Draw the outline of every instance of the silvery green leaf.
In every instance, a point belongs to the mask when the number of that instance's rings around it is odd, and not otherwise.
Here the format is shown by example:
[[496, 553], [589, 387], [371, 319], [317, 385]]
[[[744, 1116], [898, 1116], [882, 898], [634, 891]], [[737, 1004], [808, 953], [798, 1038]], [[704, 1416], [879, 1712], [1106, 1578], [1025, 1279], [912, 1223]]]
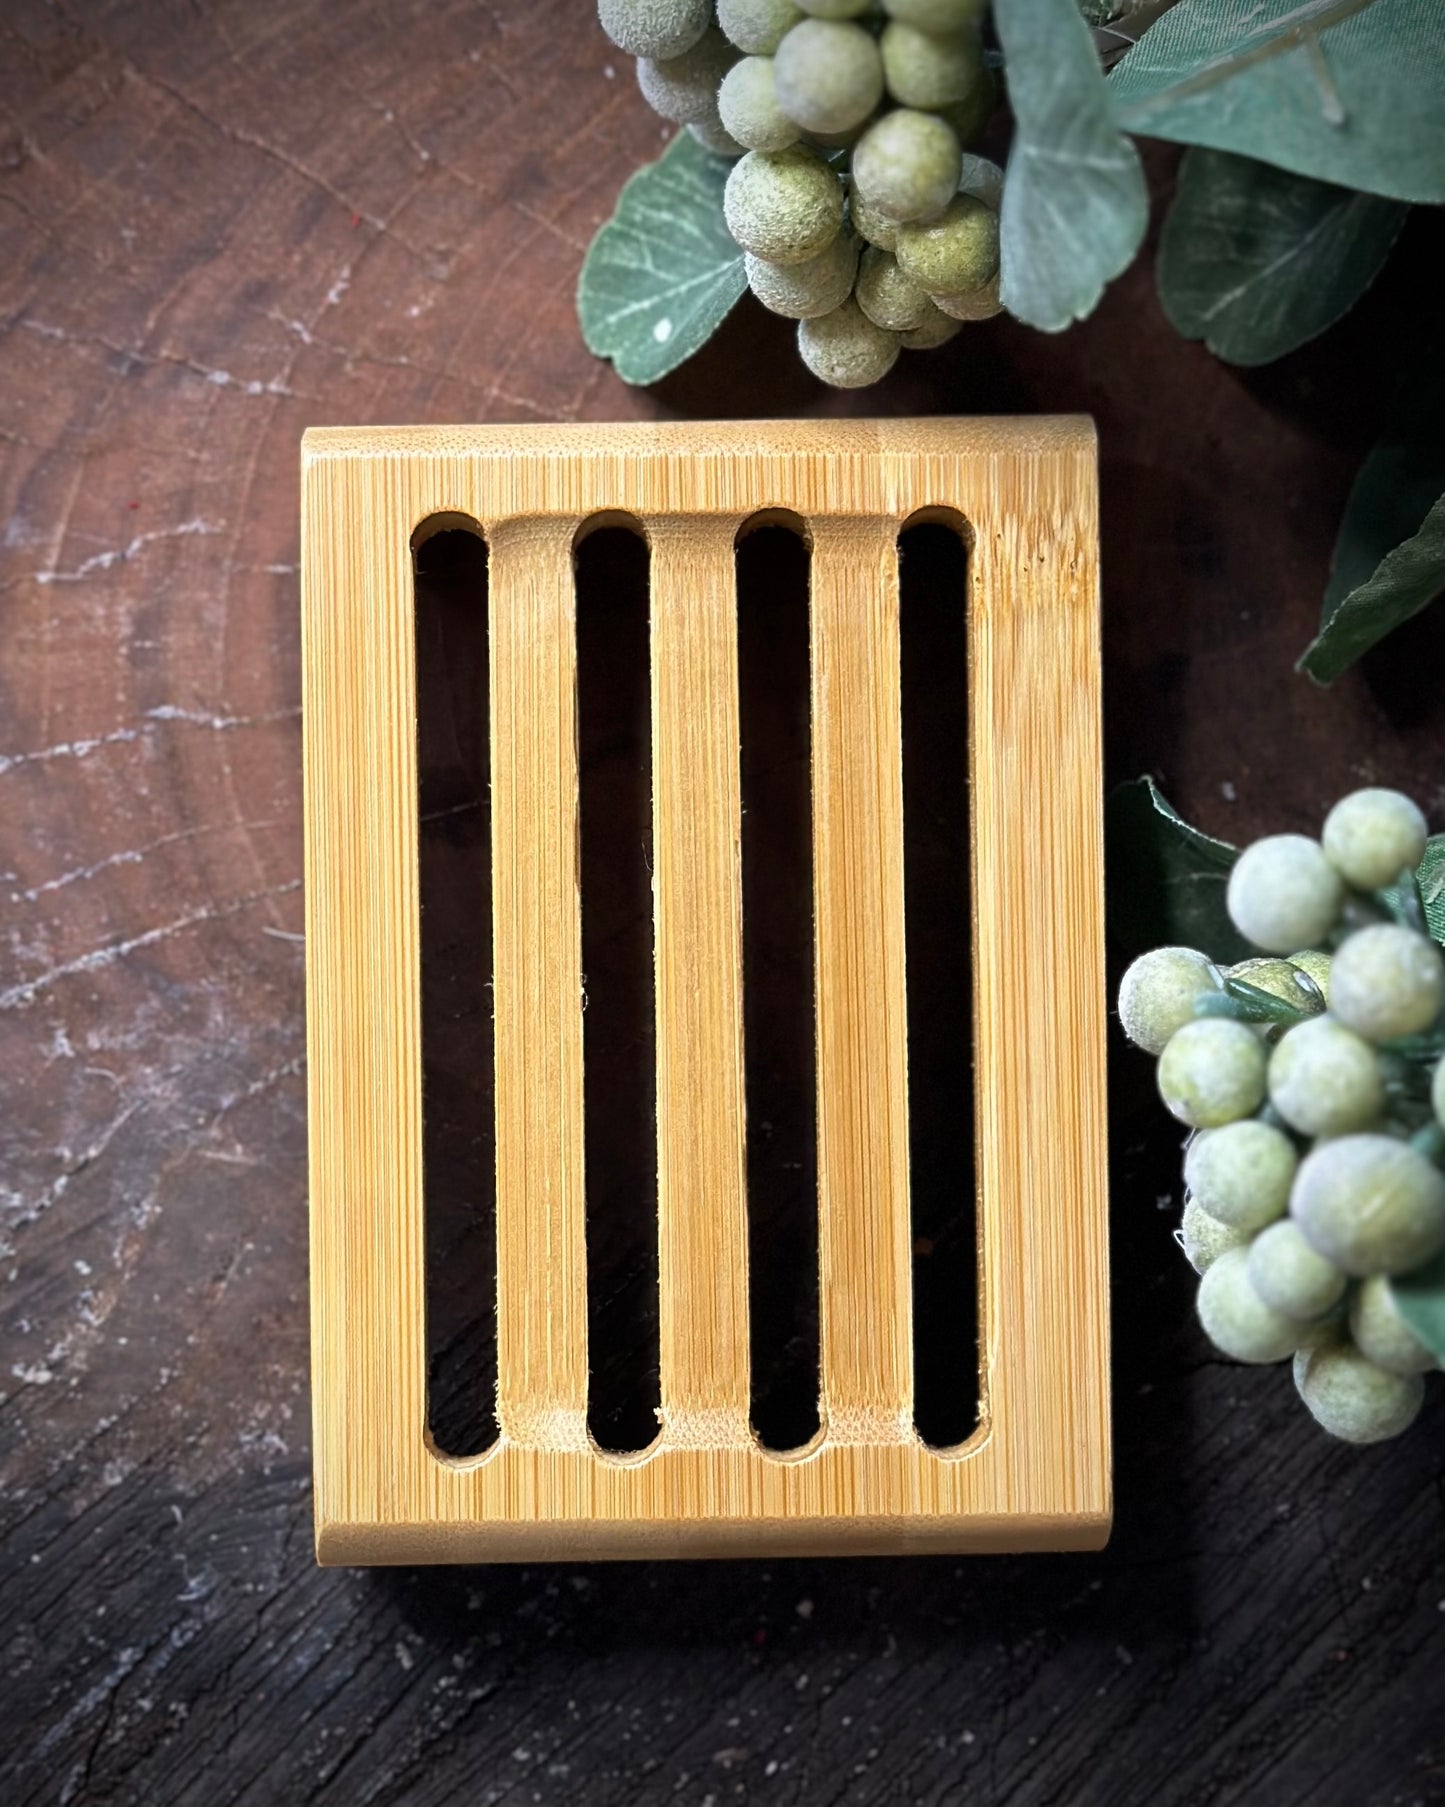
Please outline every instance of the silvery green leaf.
[[577, 302], [584, 341], [595, 354], [611, 358], [620, 377], [630, 384], [649, 384], [665, 376], [697, 351], [713, 334], [747, 287], [742, 253], [727, 232], [721, 196], [732, 163], [708, 152], [689, 134], [681, 131], [659, 160], [636, 171], [624, 186], [614, 216], [596, 233], [581, 270]]
[[1203, 338], [1211, 351], [1230, 363], [1249, 366], [1273, 361], [1315, 337], [1350, 308], [1378, 272], [1409, 210], [1405, 204], [1324, 183], [1226, 152], [1196, 148], [1187, 152], [1161, 238], [1157, 274], [1160, 298], [1172, 323], [1186, 338]]
[[996, 0], [993, 16], [1005, 57], [1009, 97], [1016, 123], [1001, 212], [1001, 297], [1005, 307], [1022, 321], [1046, 331], [1058, 331], [1093, 312], [1107, 283], [1133, 260], [1148, 221], [1148, 195], [1136, 150], [1111, 121], [1108, 92], [1091, 34], [1073, 0]]
[[1117, 122], [1133, 133], [1236, 152], [1310, 177], [1407, 201], [1445, 201], [1445, 118], [1441, 71], [1445, 64], [1445, 6], [1438, 0], [1181, 0], [1150, 27], [1114, 69], [1108, 83]]

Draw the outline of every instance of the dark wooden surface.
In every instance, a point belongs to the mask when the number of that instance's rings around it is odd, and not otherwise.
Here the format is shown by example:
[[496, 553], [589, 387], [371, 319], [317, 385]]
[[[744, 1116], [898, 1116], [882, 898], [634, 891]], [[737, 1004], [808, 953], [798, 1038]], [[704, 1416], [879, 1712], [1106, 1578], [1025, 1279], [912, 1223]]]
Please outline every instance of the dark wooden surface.
[[[712, 1803], [1318, 1803], [1368, 1807], [1445, 1801], [1440, 1679], [1445, 1633], [1440, 1391], [1409, 1439], [1364, 1453], [1326, 1442], [1305, 1420], [1285, 1375], [1215, 1361], [1190, 1320], [1190, 1281], [1169, 1235], [1178, 1148], [1149, 1098], [1148, 1064], [1120, 1055], [1113, 1094], [1118, 1528], [1098, 1558], [349, 1573], [312, 1567], [309, 1520], [297, 609], [296, 441], [307, 423], [798, 413], [1089, 409], [1102, 429], [1110, 775], [1156, 769], [1187, 813], [1225, 836], [1316, 824], [1332, 796], [1366, 778], [1406, 785], [1445, 823], [1438, 709], [1445, 647], [1429, 617], [1328, 695], [1290, 671], [1312, 625], [1336, 516], [1439, 242], [1438, 221], [1414, 220], [1395, 269], [1341, 335], [1264, 373], [1229, 372], [1170, 334], [1141, 265], [1084, 328], [1050, 340], [995, 321], [854, 398], [821, 394], [795, 367], [785, 326], [746, 306], [707, 353], [652, 394], [627, 391], [579, 345], [570, 300], [585, 240], [659, 134], [581, 0], [290, 0], [8, 1], [0, 13], [0, 1062], [3, 1073], [0, 1424], [0, 1801], [38, 1803]], [[1173, 181], [1169, 154], [1150, 157], [1157, 200]]]

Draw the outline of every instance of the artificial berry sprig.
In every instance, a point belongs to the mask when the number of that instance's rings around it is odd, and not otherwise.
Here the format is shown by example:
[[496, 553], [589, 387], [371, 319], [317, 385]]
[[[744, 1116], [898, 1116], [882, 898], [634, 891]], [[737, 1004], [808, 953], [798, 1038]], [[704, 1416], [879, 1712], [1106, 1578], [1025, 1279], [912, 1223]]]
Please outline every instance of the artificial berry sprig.
[[766, 309], [797, 321], [799, 355], [817, 377], [835, 387], [864, 387], [885, 375], [903, 350], [932, 350], [973, 322], [999, 313], [999, 216], [1004, 172], [967, 151], [996, 109], [997, 83], [985, 55], [981, 30], [986, 0], [716, 0], [599, 0], [599, 20], [616, 45], [636, 57], [640, 90], [656, 112], [683, 127], [711, 152], [735, 158], [723, 202], [728, 230], [744, 254], [749, 288]]
[[1296, 1387], [1315, 1420], [1337, 1437], [1364, 1444], [1397, 1435], [1413, 1421], [1423, 1401], [1423, 1375], [1438, 1364], [1401, 1316], [1393, 1284], [1432, 1261], [1445, 1247], [1445, 962], [1429, 935], [1415, 874], [1427, 847], [1427, 826], [1418, 806], [1398, 792], [1370, 788], [1347, 796], [1329, 813], [1320, 839], [1273, 835], [1244, 850], [1231, 870], [1226, 902], [1234, 926], [1265, 953], [1225, 970], [1193, 949], [1170, 947], [1142, 955], [1123, 976], [1118, 1011], [1129, 1039], [1158, 1058], [1158, 1086], [1166, 1107], [1193, 1132], [1185, 1146], [1182, 1248], [1201, 1277], [1197, 1309], [1205, 1331], [1220, 1352], [1247, 1363], [1293, 1360]]

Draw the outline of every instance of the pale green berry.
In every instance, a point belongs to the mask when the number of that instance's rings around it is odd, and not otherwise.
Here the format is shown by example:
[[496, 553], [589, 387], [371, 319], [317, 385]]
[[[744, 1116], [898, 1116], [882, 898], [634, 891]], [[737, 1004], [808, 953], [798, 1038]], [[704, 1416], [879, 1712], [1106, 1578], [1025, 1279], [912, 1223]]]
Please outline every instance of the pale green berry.
[[1227, 969], [1227, 977], [1241, 980], [1302, 1011], [1317, 1012], [1323, 1009], [1323, 1001], [1317, 990], [1302, 977], [1300, 969], [1291, 961], [1272, 956], [1244, 960]]
[[1302, 1393], [1304, 1377], [1312, 1354], [1318, 1349], [1338, 1346], [1346, 1340], [1338, 1328], [1332, 1327], [1328, 1333], [1306, 1341], [1294, 1352], [1291, 1363], [1292, 1376], [1297, 1393]]
[[1198, 1316], [1207, 1336], [1218, 1350], [1238, 1361], [1257, 1365], [1287, 1360], [1298, 1346], [1300, 1325], [1261, 1300], [1249, 1277], [1248, 1251], [1240, 1247], [1222, 1252], [1207, 1269], [1200, 1282], [1197, 1300]]
[[805, 319], [828, 313], [840, 306], [852, 292], [858, 260], [858, 243], [848, 232], [840, 232], [824, 251], [806, 262], [788, 265], [773, 264], [747, 253], [744, 261], [751, 291], [768, 310], [791, 319]]
[[987, 8], [988, 0], [884, 0], [884, 9], [892, 18], [908, 22], [928, 31], [945, 31], [957, 29], [978, 22]]
[[712, 154], [736, 158], [744, 154], [747, 147], [740, 143], [727, 131], [720, 118], [689, 122], [686, 128], [687, 133]]
[[1343, 1297], [1347, 1284], [1346, 1275], [1312, 1248], [1295, 1222], [1283, 1218], [1263, 1229], [1251, 1244], [1248, 1257], [1250, 1280], [1263, 1302], [1296, 1321], [1315, 1319], [1330, 1310]]
[[1255, 1232], [1283, 1216], [1287, 1208], [1298, 1161], [1293, 1143], [1281, 1130], [1255, 1119], [1246, 1118], [1194, 1136], [1187, 1147], [1184, 1170], [1187, 1188], [1200, 1207], [1222, 1223], [1247, 1232]]
[[1270, 836], [1254, 843], [1240, 855], [1230, 874], [1226, 897], [1228, 913], [1241, 934], [1266, 951], [1283, 954], [1293, 949], [1322, 943], [1337, 920], [1344, 897], [1343, 883], [1318, 843], [1298, 834]]
[[775, 79], [779, 105], [798, 125], [814, 133], [843, 133], [870, 117], [883, 95], [883, 70], [877, 45], [868, 32], [856, 24], [822, 19], [805, 19], [786, 34], [775, 53]]
[[799, 145], [777, 152], [750, 152], [733, 167], [724, 190], [724, 213], [731, 236], [743, 249], [776, 264], [800, 263], [817, 256], [836, 238], [844, 219], [844, 193], [836, 173], [814, 152]]
[[1186, 1256], [1197, 1273], [1202, 1275], [1226, 1250], [1248, 1246], [1252, 1234], [1249, 1230], [1224, 1224], [1210, 1214], [1191, 1196], [1187, 1196], [1177, 1237]]
[[1347, 883], [1361, 891], [1373, 891], [1395, 884], [1404, 872], [1416, 870], [1424, 856], [1428, 834], [1427, 822], [1417, 805], [1401, 792], [1383, 788], [1364, 788], [1344, 798], [1329, 812], [1321, 835], [1325, 854]]
[[1424, 1384], [1420, 1375], [1403, 1376], [1389, 1373], [1347, 1342], [1330, 1342], [1305, 1353], [1295, 1364], [1295, 1379], [1300, 1396], [1316, 1421], [1329, 1433], [1350, 1443], [1367, 1444], [1386, 1440], [1402, 1433], [1413, 1422], [1423, 1404]]
[[1445, 971], [1437, 945], [1416, 931], [1397, 924], [1377, 924], [1350, 934], [1334, 955], [1331, 974], [1331, 1011], [1343, 1022], [1370, 1040], [1379, 1041], [1421, 1033], [1435, 1023], [1445, 991]]
[[796, 0], [802, 10], [813, 17], [826, 20], [845, 20], [854, 18], [868, 11], [874, 0]]
[[705, 123], [716, 120], [718, 87], [738, 53], [716, 28], [710, 28], [690, 49], [665, 61], [641, 57], [636, 64], [639, 85], [647, 102], [662, 117], [680, 124]]
[[734, 45], [748, 55], [772, 55], [785, 35], [803, 16], [792, 0], [717, 0], [717, 14], [719, 26]]
[[1434, 1354], [1418, 1339], [1400, 1314], [1389, 1279], [1382, 1275], [1366, 1278], [1356, 1290], [1350, 1308], [1350, 1331], [1356, 1345], [1369, 1360], [1390, 1372], [1405, 1375], [1433, 1370], [1437, 1365]]
[[603, 29], [615, 45], [630, 55], [655, 59], [669, 59], [681, 55], [700, 40], [712, 20], [711, 0], [598, 0], [598, 16]]
[[1435, 1065], [1431, 1082], [1431, 1101], [1436, 1121], [1445, 1128], [1445, 1057]]
[[954, 130], [935, 115], [907, 109], [896, 109], [885, 114], [864, 133], [852, 156], [852, 177], [858, 191], [872, 209], [895, 222], [919, 221], [940, 215], [956, 193], [962, 154]]
[[877, 211], [858, 190], [855, 180], [850, 175], [848, 185], [849, 218], [854, 228], [868, 243], [886, 251], [893, 251], [896, 244], [897, 223]]
[[962, 324], [946, 315], [930, 300], [928, 314], [920, 325], [901, 334], [902, 347], [907, 350], [932, 350], [946, 343], [962, 331]]
[[1244, 1023], [1225, 1018], [1205, 1018], [1187, 1023], [1172, 1036], [1159, 1061], [1158, 1086], [1167, 1108], [1178, 1120], [1198, 1128], [1214, 1128], [1251, 1115], [1265, 1098], [1266, 1054], [1261, 1042]]
[[1159, 1055], [1179, 1028], [1194, 1018], [1197, 999], [1219, 991], [1223, 982], [1216, 966], [1203, 954], [1186, 947], [1163, 947], [1139, 956], [1126, 971], [1120, 985], [1118, 1007], [1123, 1029], [1131, 1041], [1151, 1054]]
[[995, 275], [974, 292], [957, 295], [936, 295], [932, 298], [940, 309], [959, 322], [975, 322], [993, 317], [1002, 311], [999, 274]]
[[901, 105], [933, 111], [964, 103], [977, 85], [985, 79], [982, 44], [976, 28], [942, 35], [925, 31], [908, 22], [893, 20], [885, 29], [879, 42], [886, 84], [891, 97]]
[[891, 331], [906, 333], [923, 324], [936, 310], [927, 294], [900, 270], [893, 255], [870, 246], [863, 254], [858, 271], [856, 298], [863, 311], [874, 324]]
[[723, 126], [741, 146], [753, 150], [772, 151], [783, 150], [798, 141], [800, 129], [783, 111], [777, 99], [772, 58], [748, 57], [735, 64], [724, 78], [718, 92], [718, 109]]
[[1405, 1273], [1429, 1260], [1445, 1246], [1445, 1176], [1409, 1144], [1383, 1134], [1359, 1134], [1322, 1142], [1302, 1161], [1291, 1192], [1290, 1211], [1314, 1248], [1353, 1277]]
[[1286, 1031], [1269, 1058], [1268, 1081], [1270, 1102], [1293, 1128], [1310, 1137], [1334, 1137], [1362, 1130], [1377, 1119], [1385, 1103], [1384, 1075], [1374, 1048], [1331, 1016], [1317, 1016]]
[[958, 185], [959, 192], [973, 196], [995, 211], [1001, 207], [1004, 182], [1003, 168], [994, 161], [970, 152], [964, 152], [961, 157], [961, 167]]
[[1329, 954], [1320, 950], [1302, 950], [1289, 956], [1289, 962], [1312, 981], [1325, 1005], [1328, 1006], [1332, 960]]
[[838, 388], [864, 387], [883, 378], [892, 367], [901, 349], [898, 335], [874, 325], [851, 298], [830, 313], [798, 323], [798, 351], [808, 369], [823, 382]]
[[987, 283], [999, 270], [999, 215], [972, 196], [958, 194], [935, 220], [905, 223], [900, 229], [896, 252], [901, 266], [931, 294], [951, 296], [972, 292]]

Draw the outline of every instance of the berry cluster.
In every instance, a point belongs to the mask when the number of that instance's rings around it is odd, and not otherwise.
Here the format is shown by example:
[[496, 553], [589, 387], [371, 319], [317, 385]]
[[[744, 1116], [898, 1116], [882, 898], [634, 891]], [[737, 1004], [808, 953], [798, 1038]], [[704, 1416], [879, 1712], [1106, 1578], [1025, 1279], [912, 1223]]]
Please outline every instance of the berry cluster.
[[1118, 1011], [1130, 1040], [1158, 1058], [1158, 1088], [1169, 1111], [1194, 1132], [1186, 1145], [1182, 1246], [1199, 1275], [1199, 1320], [1218, 1350], [1245, 1363], [1293, 1360], [1296, 1387], [1316, 1421], [1339, 1438], [1366, 1444], [1400, 1434], [1421, 1409], [1424, 1372], [1438, 1365], [1398, 1311], [1392, 1281], [1425, 1265], [1445, 1247], [1445, 1084], [1445, 961], [1426, 929], [1414, 873], [1424, 854], [1428, 830], [1418, 806], [1398, 792], [1368, 788], [1346, 797], [1329, 812], [1320, 841], [1297, 835], [1270, 836], [1246, 849], [1231, 870], [1226, 902], [1232, 921], [1264, 954], [1223, 970], [1194, 949], [1162, 947], [1136, 960], [1122, 980]]
[[932, 349], [954, 336], [963, 324], [999, 312], [999, 209], [1004, 175], [997, 165], [966, 152], [996, 108], [996, 82], [985, 61], [980, 29], [983, 0], [810, 0], [635, 0], [598, 0], [601, 24], [618, 47], [636, 56], [640, 87], [653, 110], [685, 127], [712, 152], [738, 158], [724, 200], [728, 230], [744, 252], [751, 291], [771, 311], [798, 321], [799, 354], [815, 376], [836, 387], [862, 387], [886, 375], [902, 349]]

